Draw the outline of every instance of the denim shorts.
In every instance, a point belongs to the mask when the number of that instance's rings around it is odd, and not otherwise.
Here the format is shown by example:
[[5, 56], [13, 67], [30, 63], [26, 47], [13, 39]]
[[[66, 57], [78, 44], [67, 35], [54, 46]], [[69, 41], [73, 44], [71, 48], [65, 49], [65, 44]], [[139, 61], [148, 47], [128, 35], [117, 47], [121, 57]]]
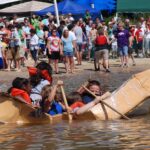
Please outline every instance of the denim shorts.
[[77, 49], [80, 53], [82, 50], [82, 43], [77, 43]]
[[118, 48], [120, 56], [128, 56], [128, 46], [122, 46], [124, 47]]
[[74, 53], [72, 52], [68, 52], [64, 51], [64, 56], [73, 57], [74, 55]]
[[30, 49], [31, 55], [34, 61], [37, 61], [37, 57], [38, 53], [37, 55], [37, 49], [33, 49], [35, 50], [31, 50]]

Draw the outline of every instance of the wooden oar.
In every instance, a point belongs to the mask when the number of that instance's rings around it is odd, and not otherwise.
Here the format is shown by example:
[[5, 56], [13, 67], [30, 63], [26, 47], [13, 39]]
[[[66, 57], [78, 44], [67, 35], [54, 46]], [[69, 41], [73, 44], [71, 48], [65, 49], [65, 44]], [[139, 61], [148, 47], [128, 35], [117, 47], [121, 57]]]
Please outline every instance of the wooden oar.
[[69, 111], [68, 108], [69, 107], [68, 104], [64, 90], [64, 89], [62, 85], [60, 86], [63, 98], [64, 102], [67, 112], [69, 120], [70, 122], [72, 120], [72, 116]]
[[[122, 116], [124, 118], [128, 120], [131, 119], [129, 118], [125, 115], [120, 112], [108, 104], [104, 101], [100, 100], [100, 102], [104, 104], [115, 112]], [[93, 96], [96, 98], [97, 96], [92, 92], [84, 86], [82, 87]]]
[[[99, 103], [99, 101], [104, 99], [107, 98], [108, 96], [110, 96], [110, 92], [106, 92], [106, 93], [104, 93], [103, 95], [96, 99], [95, 97], [95, 100], [92, 101], [93, 101], [83, 106], [80, 108], [76, 112], [77, 115], [80, 115], [88, 111], [89, 109], [91, 109], [93, 106], [95, 106], [97, 103]], [[99, 100], [99, 99], [101, 99]], [[104, 110], [104, 111], [106, 111]], [[104, 104], [103, 104], [104, 105]], [[105, 112], [104, 112], [105, 113]], [[106, 112], [107, 113], [107, 112]], [[106, 118], [107, 119], [107, 118]]]

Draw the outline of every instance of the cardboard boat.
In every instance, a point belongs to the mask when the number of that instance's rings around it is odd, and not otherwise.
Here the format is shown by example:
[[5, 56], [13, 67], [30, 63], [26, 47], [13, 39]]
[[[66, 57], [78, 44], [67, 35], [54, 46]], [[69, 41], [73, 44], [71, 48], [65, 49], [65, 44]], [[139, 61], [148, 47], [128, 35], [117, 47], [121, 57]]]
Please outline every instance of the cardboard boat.
[[[119, 88], [112, 93], [110, 97], [104, 99], [105, 102], [123, 114], [126, 114], [131, 111], [135, 108], [150, 96], [150, 70], [148, 70], [134, 75]], [[18, 100], [3, 94], [1, 94], [0, 97], [0, 122], [5, 123], [31, 123], [36, 124], [47, 123], [51, 123], [62, 120], [66, 120], [67, 118], [67, 114], [66, 114], [51, 116], [45, 113], [41, 113], [39, 110], [34, 108], [30, 105], [24, 103]], [[84, 114], [73, 117], [73, 119], [82, 120], [105, 120], [107, 119], [112, 120], [122, 118], [120, 117], [122, 116], [115, 112], [111, 109], [106, 106], [102, 107], [104, 106], [100, 103], [90, 109], [85, 113]]]
[[[10, 97], [10, 96], [5, 94], [1, 94], [0, 97], [0, 124], [10, 123], [25, 124], [23, 123], [38, 124], [43, 124], [50, 123], [50, 124], [58, 122], [62, 120], [68, 120], [68, 118], [67, 113], [55, 115], [56, 116], [52, 116], [48, 114], [44, 113], [41, 112], [40, 109], [35, 108], [28, 104], [23, 102], [16, 98]], [[77, 119], [85, 120], [89, 120], [90, 119], [94, 120], [95, 118], [92, 113], [88, 112], [78, 117], [74, 117], [75, 121]]]
[[[147, 70], [140, 73], [134, 75], [119, 88], [112, 93], [110, 97], [106, 98], [104, 101], [111, 106], [123, 114], [126, 114], [130, 112], [135, 108], [145, 101], [146, 99], [150, 97], [150, 70]], [[104, 111], [102, 106], [100, 103], [96, 105], [89, 110], [96, 118], [97, 119], [102, 120], [106, 120], [106, 118], [110, 120], [118, 119], [122, 116], [115, 112], [111, 109], [106, 106], [105, 107], [105, 111]]]

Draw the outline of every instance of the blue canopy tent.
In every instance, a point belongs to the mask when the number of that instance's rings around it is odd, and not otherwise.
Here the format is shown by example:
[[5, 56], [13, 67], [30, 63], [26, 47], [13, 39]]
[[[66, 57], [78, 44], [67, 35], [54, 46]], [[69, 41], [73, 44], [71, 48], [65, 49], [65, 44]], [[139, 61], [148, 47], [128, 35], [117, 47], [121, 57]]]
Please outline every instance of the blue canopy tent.
[[[89, 6], [91, 5], [88, 5], [84, 6], [77, 3], [76, 4], [76, 0], [65, 0], [59, 3], [58, 4], [58, 9], [60, 14], [66, 14], [71, 13], [75, 15], [78, 14], [84, 14], [86, 10], [88, 10], [93, 13], [95, 13], [99, 11], [99, 9], [93, 9]], [[48, 13], [49, 12], [53, 14], [55, 13], [55, 9], [54, 5], [50, 7], [48, 7], [46, 8], [35, 13], [39, 15], [44, 15]]]
[[[115, 0], [104, 0], [106, 1], [102, 0], [65, 0], [59, 3], [58, 4], [58, 9], [60, 14], [65, 14], [72, 13], [73, 15], [80, 14], [84, 14], [86, 10], [89, 10], [91, 14], [92, 13], [97, 13], [101, 11], [102, 10], [111, 10], [115, 9]], [[53, 6], [46, 8], [40, 11], [36, 12], [36, 14], [40, 15], [44, 15], [48, 13], [49, 12], [53, 14], [55, 13], [55, 7]]]
[[94, 7], [93, 10], [95, 9], [96, 10], [114, 10], [116, 7], [116, 1], [114, 0], [74, 0], [76, 3], [85, 7], [88, 5], [89, 6], [91, 6], [91, 8]]

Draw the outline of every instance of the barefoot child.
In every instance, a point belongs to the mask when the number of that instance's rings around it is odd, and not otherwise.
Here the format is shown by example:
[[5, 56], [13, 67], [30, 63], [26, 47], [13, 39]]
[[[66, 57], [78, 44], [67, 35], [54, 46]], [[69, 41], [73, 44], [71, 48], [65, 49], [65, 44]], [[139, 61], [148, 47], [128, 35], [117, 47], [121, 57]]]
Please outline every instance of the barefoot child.
[[54, 69], [56, 74], [60, 73], [59, 72], [58, 68], [58, 64], [60, 57], [60, 56], [62, 53], [61, 43], [61, 39], [57, 36], [57, 30], [55, 29], [52, 30], [52, 35], [48, 38], [48, 42], [47, 44], [49, 55], [51, 55], [51, 58], [54, 62]]

